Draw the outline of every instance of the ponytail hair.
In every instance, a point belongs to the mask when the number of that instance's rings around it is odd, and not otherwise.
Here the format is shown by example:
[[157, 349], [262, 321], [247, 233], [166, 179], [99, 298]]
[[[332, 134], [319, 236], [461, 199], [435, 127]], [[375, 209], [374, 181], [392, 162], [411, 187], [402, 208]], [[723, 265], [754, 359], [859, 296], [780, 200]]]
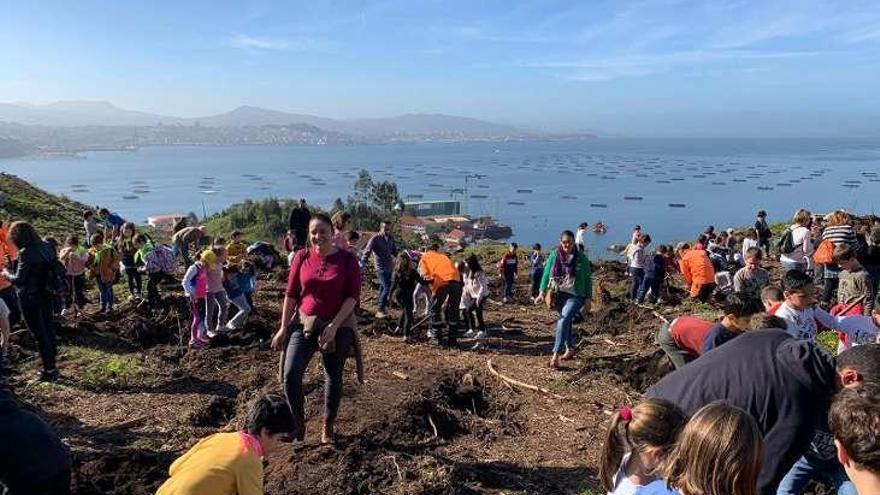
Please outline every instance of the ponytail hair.
[[633, 408], [624, 407], [613, 415], [605, 437], [605, 442], [600, 456], [599, 479], [604, 489], [608, 492], [614, 491], [614, 478], [626, 453], [636, 453], [648, 448], [661, 449], [664, 455], [675, 446], [679, 433], [687, 421], [685, 414], [671, 402], [661, 399], [650, 398], [642, 401]]

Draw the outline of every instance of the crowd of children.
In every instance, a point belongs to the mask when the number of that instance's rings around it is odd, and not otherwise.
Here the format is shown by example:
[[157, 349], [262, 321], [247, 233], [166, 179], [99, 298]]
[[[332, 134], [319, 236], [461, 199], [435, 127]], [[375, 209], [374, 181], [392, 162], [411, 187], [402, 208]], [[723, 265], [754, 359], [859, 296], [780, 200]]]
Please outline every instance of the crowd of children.
[[[617, 495], [800, 494], [809, 480], [826, 476], [840, 495], [879, 493], [880, 423], [880, 307], [877, 301], [880, 264], [880, 224], [858, 223], [842, 210], [822, 218], [800, 209], [775, 244], [765, 211], [758, 212], [754, 228], [740, 234], [731, 229], [718, 233], [710, 226], [692, 243], [652, 248], [652, 237], [636, 225], [627, 250], [628, 298], [638, 304], [666, 302], [678, 273], [690, 298], [715, 305], [723, 313], [716, 323], [685, 314], [661, 326], [656, 340], [675, 368], [636, 405], [623, 407], [610, 418], [598, 476], [607, 493]], [[359, 358], [359, 379], [363, 379], [356, 319], [364, 263], [372, 255], [379, 285], [377, 318], [384, 318], [394, 303], [401, 308], [397, 326], [406, 343], [416, 343], [423, 323], [430, 342], [455, 347], [460, 337], [481, 343], [490, 335], [483, 314], [491, 292], [490, 278], [475, 254], [457, 262], [432, 243], [421, 252], [399, 249], [386, 221], [362, 248], [350, 215], [340, 212], [332, 218], [311, 214], [303, 202], [290, 216], [290, 228], [283, 241], [290, 269], [281, 326], [271, 345], [282, 352], [285, 398], [264, 395], [253, 402], [244, 431], [207, 436], [174, 463], [159, 493], [262, 493], [262, 459], [282, 441], [303, 436], [302, 374], [317, 349], [326, 368], [324, 439], [330, 442], [341, 397], [343, 364], [351, 351]], [[16, 258], [15, 270], [6, 269], [0, 280], [17, 287], [13, 308], [7, 286], [0, 284], [0, 349], [8, 343], [13, 312], [20, 312], [38, 343], [44, 368], [40, 379], [55, 380], [54, 306], [45, 302], [62, 297], [61, 317], [78, 318], [87, 303], [85, 287], [93, 280], [102, 314], [116, 311], [116, 286], [126, 277], [122, 289], [136, 305], [152, 312], [163, 305], [159, 285], [178, 274], [192, 313], [189, 347], [198, 350], [222, 332], [243, 328], [252, 312], [257, 267], [272, 269], [279, 255], [264, 241], [248, 245], [240, 231], [230, 232], [228, 243], [199, 226], [178, 225], [169, 245], [161, 244], [114, 213], [102, 208], [83, 212], [84, 241], [71, 234], [58, 252], [23, 221], [0, 229], [0, 269]], [[558, 313], [550, 366], [555, 367], [575, 354], [574, 320], [589, 315], [593, 291], [584, 224], [576, 232], [562, 231], [558, 246], [545, 253], [537, 243], [526, 256], [512, 242], [497, 262], [501, 304], [517, 303], [516, 282], [521, 260], [529, 264], [529, 299]], [[822, 329], [839, 332], [838, 359], [822, 351], [816, 340]], [[772, 283], [769, 271], [762, 266], [774, 247], [785, 272], [778, 286]]]

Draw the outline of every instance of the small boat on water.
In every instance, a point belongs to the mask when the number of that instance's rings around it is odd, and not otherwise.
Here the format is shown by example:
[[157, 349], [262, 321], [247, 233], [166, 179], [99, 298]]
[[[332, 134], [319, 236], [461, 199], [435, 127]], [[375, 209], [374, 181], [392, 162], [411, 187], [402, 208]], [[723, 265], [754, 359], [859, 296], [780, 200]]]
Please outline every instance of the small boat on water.
[[561, 199], [572, 200], [576, 200], [577, 198], [577, 196], [568, 195], [565, 195], [561, 196]]
[[139, 199], [139, 196], [133, 195], [126, 195], [121, 197], [124, 200], [134, 200]]
[[639, 196], [624, 196], [623, 200], [638, 201], [643, 200], [643, 197]]
[[842, 184], [843, 187], [852, 188], [857, 188], [861, 186], [858, 184]]
[[517, 189], [516, 192], [519, 193], [531, 193], [534, 191], [530, 189]]
[[508, 201], [507, 203], [508, 205], [521, 206], [525, 205], [525, 203], [524, 202], [516, 201]]
[[478, 199], [484, 199], [488, 197], [487, 195], [478, 194], [475, 194], [471, 195], [471, 198]]
[[722, 182], [718, 181], [720, 182], [711, 182], [711, 185], [726, 185], [726, 182]]
[[424, 195], [420, 194], [408, 194], [406, 197], [409, 199], [422, 199]]
[[672, 208], [685, 208], [686, 206], [686, 204], [680, 203], [669, 203], [668, 206]]
[[217, 193], [219, 191], [213, 190], [200, 190], [199, 192], [203, 194], [212, 195]]
[[790, 187], [793, 185], [790, 183], [777, 183], [776, 186], [781, 187]]
[[745, 179], [733, 179], [733, 182], [742, 183], [744, 183], [749, 182]]
[[590, 207], [601, 208], [607, 208], [607, 204], [592, 203], [591, 202]]
[[662, 184], [669, 184], [672, 183], [668, 180], [658, 180], [657, 183]]
[[767, 191], [774, 190], [774, 188], [769, 186], [757, 186], [757, 190]]
[[686, 179], [679, 177], [674, 177], [669, 179], [672, 181], [683, 181]]
[[432, 188], [441, 188], [446, 187], [441, 184], [429, 183], [427, 186], [427, 187]]

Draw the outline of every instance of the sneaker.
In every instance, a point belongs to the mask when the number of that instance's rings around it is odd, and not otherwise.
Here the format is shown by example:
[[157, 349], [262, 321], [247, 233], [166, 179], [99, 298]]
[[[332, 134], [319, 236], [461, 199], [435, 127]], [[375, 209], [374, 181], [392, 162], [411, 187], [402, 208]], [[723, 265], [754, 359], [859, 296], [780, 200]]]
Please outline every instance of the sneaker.
[[237, 330], [237, 327], [231, 322], [227, 322], [227, 323], [225, 326], [226, 329], [231, 331], [233, 330]]
[[382, 311], [380, 310], [375, 313], [375, 318], [382, 319], [386, 318], [387, 315]]
[[190, 348], [203, 348], [208, 346], [209, 345], [207, 342], [197, 339], [195, 340], [190, 340], [189, 345]]
[[73, 315], [74, 313], [72, 309], [67, 308], [63, 308], [61, 312], [61, 316], [64, 317], [68, 317]]
[[476, 337], [477, 333], [473, 331], [475, 330], [469, 330], [463, 334], [462, 337], [462, 338], [467, 339], [471, 339]]
[[217, 332], [214, 330], [208, 330], [207, 333], [207, 337], [209, 338], [213, 338], [217, 336]]
[[38, 381], [43, 382], [53, 382], [57, 381], [59, 377], [59, 373], [57, 369], [51, 370], [45, 370], [40, 372], [38, 379]]
[[506, 297], [505, 296], [502, 300], [502, 303], [505, 304], [509, 302], [509, 299]]
[[478, 331], [474, 337], [474, 339], [479, 340], [484, 339], [488, 336], [487, 335], [485, 331]]

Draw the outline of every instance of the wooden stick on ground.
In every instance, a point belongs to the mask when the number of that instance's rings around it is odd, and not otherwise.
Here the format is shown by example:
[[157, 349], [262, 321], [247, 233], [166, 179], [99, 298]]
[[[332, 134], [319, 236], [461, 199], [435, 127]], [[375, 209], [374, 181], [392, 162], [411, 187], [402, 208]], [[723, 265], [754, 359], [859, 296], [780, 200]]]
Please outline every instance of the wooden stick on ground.
[[636, 306], [637, 306], [644, 309], [649, 310], [658, 318], [663, 322], [665, 323], [669, 323], [669, 320], [662, 315], [657, 311], [650, 307], [642, 304], [637, 303]]
[[428, 413], [427, 418], [429, 423], [432, 428], [434, 438], [438, 437], [438, 430], [434, 421], [431, 415], [429, 414]]
[[559, 399], [564, 399], [566, 398], [552, 392], [548, 389], [523, 382], [506, 376], [498, 372], [494, 367], [490, 358], [487, 363], [488, 368], [491, 373], [498, 378], [509, 385], [539, 392], [553, 397]]

